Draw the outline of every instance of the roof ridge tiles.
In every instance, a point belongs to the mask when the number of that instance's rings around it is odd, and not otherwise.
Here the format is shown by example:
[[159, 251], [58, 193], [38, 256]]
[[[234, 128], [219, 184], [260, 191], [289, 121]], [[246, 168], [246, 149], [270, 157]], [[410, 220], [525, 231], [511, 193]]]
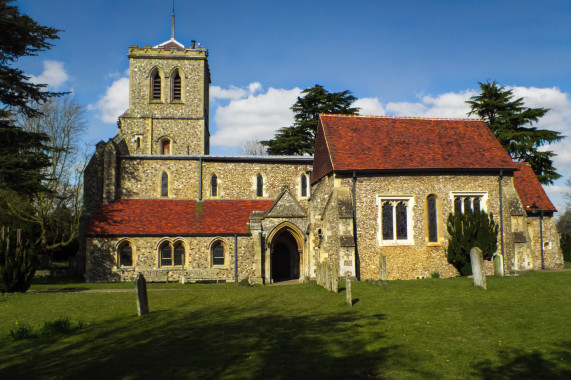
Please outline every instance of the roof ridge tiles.
[[338, 117], [370, 118], [387, 119], [403, 119], [408, 120], [406, 119], [419, 120], [442, 120], [463, 121], [472, 121], [481, 122], [485, 120], [478, 118], [448, 118], [426, 117], [402, 116], [375, 115], [370, 115], [348, 114], [320, 114], [320, 116], [324, 116], [329, 117], [329, 116]]

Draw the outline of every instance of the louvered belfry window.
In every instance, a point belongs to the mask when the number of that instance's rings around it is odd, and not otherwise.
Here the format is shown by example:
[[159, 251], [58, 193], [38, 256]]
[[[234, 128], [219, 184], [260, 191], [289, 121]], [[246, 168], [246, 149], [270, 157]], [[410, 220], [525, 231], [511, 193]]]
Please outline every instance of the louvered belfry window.
[[161, 78], [158, 71], [153, 72], [152, 81], [152, 88], [151, 99], [154, 100], [160, 100], [161, 98]]
[[181, 78], [179, 74], [178, 70], [174, 72], [173, 83], [173, 89], [172, 87], [173, 94], [172, 96], [173, 100], [181, 100]]

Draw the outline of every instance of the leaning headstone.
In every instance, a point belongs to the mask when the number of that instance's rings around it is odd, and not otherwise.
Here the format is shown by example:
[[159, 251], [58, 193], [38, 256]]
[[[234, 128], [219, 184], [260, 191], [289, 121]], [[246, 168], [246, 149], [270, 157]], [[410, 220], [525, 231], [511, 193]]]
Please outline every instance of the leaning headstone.
[[474, 281], [474, 285], [482, 288], [487, 289], [485, 270], [483, 264], [483, 260], [482, 251], [479, 247], [475, 247], [470, 250], [470, 255], [472, 271]]
[[142, 273], [138, 273], [135, 284], [136, 285], [136, 289], [137, 305], [138, 315], [141, 316], [149, 313], [148, 301], [147, 294], [146, 281]]
[[387, 279], [387, 272], [386, 261], [386, 257], [385, 255], [381, 253], [379, 257], [379, 277], [381, 281], [386, 281]]
[[352, 306], [352, 301], [351, 286], [351, 282], [350, 271], [346, 272], [346, 303], [349, 305], [347, 306]]

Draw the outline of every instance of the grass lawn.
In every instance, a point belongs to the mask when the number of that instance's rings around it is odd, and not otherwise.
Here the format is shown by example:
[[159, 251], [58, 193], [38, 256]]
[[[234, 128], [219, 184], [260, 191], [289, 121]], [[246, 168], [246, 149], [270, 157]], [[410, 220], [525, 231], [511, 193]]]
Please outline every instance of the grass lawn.
[[[354, 307], [346, 306], [344, 288], [336, 295], [316, 285], [242, 287], [235, 284], [188, 285], [174, 284], [148, 284], [151, 314], [141, 317], [136, 316], [135, 294], [131, 292], [72, 292], [68, 290], [133, 288], [133, 284], [95, 284], [79, 283], [34, 285], [29, 293], [0, 296], [0, 379], [43, 378], [72, 379], [138, 379], [142, 378], [235, 379], [294, 379], [451, 378], [522, 379], [571, 378], [571, 272], [532, 273], [502, 278], [488, 277], [488, 291], [474, 287], [468, 278], [391, 281], [386, 286], [364, 283], [352, 283]], [[66, 334], [15, 341], [8, 335], [15, 322], [28, 324], [39, 330], [44, 321], [53, 320], [67, 315], [75, 327], [81, 320], [83, 327]]]

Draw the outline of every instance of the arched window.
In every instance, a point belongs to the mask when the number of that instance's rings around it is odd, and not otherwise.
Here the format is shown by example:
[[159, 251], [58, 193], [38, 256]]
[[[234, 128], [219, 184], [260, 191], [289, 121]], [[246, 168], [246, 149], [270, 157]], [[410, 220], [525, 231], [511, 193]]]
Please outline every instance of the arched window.
[[154, 71], [151, 76], [151, 100], [160, 100], [161, 98], [161, 78], [159, 73], [158, 70], [154, 70]]
[[429, 195], [427, 198], [427, 202], [428, 224], [428, 232], [429, 242], [438, 242], [438, 238], [437, 215], [437, 210], [436, 197], [433, 195]]
[[185, 249], [183, 243], [179, 242], [175, 245], [174, 251], [173, 264], [173, 265], [178, 266], [184, 265], [185, 257]]
[[213, 266], [218, 265], [224, 265], [225, 261], [224, 252], [224, 247], [222, 243], [218, 242], [213, 245], [212, 250], [212, 264]]
[[173, 253], [172, 247], [169, 243], [165, 243], [161, 246], [160, 251], [160, 265], [163, 266], [172, 266], [173, 264], [172, 252]]
[[161, 176], [161, 196], [163, 197], [167, 197], [168, 195], [168, 174], [165, 172], [163, 172]]
[[123, 267], [128, 267], [132, 266], [132, 248], [130, 244], [128, 243], [124, 243], [119, 250], [119, 259], [118, 266]]
[[172, 101], [181, 100], [181, 77], [178, 70], [175, 70], [172, 77]]
[[216, 174], [212, 174], [211, 179], [211, 196], [213, 197], [217, 197], [218, 190], [217, 187], [217, 178]]
[[257, 174], [256, 181], [256, 193], [258, 197], [262, 197], [263, 195], [263, 178], [261, 174]]
[[170, 155], [171, 153], [171, 143], [170, 139], [166, 138], [165, 138], [161, 140], [160, 147], [160, 154], [163, 155]]
[[160, 266], [183, 266], [185, 261], [185, 248], [183, 242], [176, 242], [174, 248], [171, 242], [164, 242], [159, 249], [160, 262]]
[[307, 176], [304, 174], [302, 174], [301, 177], [301, 196], [303, 197], [307, 197], [307, 192], [308, 194], [307, 187]]

